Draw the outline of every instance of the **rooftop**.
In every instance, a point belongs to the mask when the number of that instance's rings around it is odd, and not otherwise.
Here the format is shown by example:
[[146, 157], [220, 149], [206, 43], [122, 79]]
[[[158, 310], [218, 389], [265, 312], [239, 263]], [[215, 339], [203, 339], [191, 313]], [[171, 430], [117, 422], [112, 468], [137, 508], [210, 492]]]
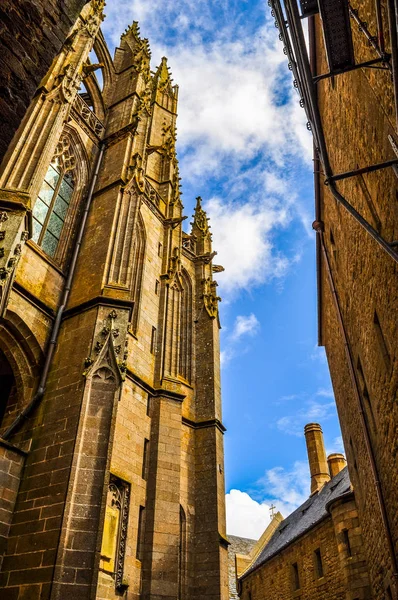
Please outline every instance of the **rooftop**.
[[312, 496], [280, 523], [270, 540], [243, 576], [244, 577], [273, 557], [303, 534], [310, 530], [328, 515], [327, 506], [330, 501], [334, 500], [350, 491], [350, 481], [347, 467], [345, 467], [316, 494]]

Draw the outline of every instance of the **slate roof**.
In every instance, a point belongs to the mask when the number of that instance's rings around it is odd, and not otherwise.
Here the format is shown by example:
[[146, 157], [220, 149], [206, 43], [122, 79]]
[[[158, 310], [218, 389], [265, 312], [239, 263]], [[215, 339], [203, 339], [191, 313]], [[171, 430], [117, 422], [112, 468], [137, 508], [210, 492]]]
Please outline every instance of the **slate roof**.
[[256, 544], [256, 540], [236, 536], [228, 535], [228, 540], [230, 541], [230, 545], [228, 549], [228, 563], [229, 585], [229, 596], [230, 600], [239, 600], [236, 588], [235, 554], [241, 554], [248, 555], [255, 544]]
[[299, 537], [311, 529], [328, 515], [326, 508], [328, 503], [350, 491], [350, 481], [347, 467], [344, 467], [331, 481], [324, 485], [320, 492], [311, 497], [285, 519], [280, 523], [274, 534], [257, 558], [244, 575], [244, 577], [263, 564]]

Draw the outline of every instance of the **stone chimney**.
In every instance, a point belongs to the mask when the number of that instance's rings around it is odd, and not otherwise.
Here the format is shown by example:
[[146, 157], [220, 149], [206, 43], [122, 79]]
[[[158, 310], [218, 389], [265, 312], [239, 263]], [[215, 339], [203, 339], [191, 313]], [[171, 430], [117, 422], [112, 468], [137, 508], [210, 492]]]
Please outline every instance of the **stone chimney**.
[[328, 456], [327, 460], [329, 469], [330, 477], [332, 478], [340, 472], [346, 465], [346, 460], [343, 454], [337, 453], [333, 453]]
[[306, 441], [311, 479], [311, 495], [312, 495], [320, 491], [324, 484], [330, 481], [329, 469], [324, 445], [322, 429], [320, 425], [316, 423], [310, 423], [305, 426], [304, 430]]

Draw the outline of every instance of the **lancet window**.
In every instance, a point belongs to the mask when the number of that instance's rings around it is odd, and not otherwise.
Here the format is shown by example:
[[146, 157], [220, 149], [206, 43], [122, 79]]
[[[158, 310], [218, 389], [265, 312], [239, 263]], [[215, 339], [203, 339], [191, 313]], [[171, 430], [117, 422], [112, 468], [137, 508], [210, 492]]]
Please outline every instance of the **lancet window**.
[[131, 286], [134, 305], [132, 317], [132, 330], [136, 333], [138, 326], [139, 308], [141, 293], [143, 270], [145, 255], [145, 228], [142, 216], [139, 212], [138, 216], [133, 249], [132, 266], [132, 277]]
[[191, 379], [191, 364], [192, 342], [192, 288], [190, 279], [188, 274], [183, 268], [181, 275], [181, 285], [182, 283], [181, 298], [180, 327], [179, 365], [178, 366], [179, 373], [185, 380], [190, 381]]
[[76, 161], [70, 147], [70, 141], [66, 135], [61, 138], [57, 147], [54, 158], [49, 166], [33, 210], [33, 239], [43, 250], [47, 254], [53, 258], [56, 257], [59, 244], [67, 213], [70, 206], [75, 186], [75, 173]]

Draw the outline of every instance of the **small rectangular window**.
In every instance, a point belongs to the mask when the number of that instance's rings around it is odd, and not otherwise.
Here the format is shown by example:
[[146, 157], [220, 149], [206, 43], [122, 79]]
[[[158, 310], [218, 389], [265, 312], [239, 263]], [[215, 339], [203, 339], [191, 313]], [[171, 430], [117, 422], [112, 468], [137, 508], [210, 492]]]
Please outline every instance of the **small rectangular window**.
[[143, 550], [144, 535], [145, 521], [145, 507], [140, 505], [139, 510], [138, 532], [137, 535], [137, 549], [136, 556], [138, 560], [142, 560]]
[[322, 557], [320, 548], [319, 548], [314, 551], [314, 555], [315, 569], [316, 578], [322, 578], [324, 575]]
[[158, 246], [158, 256], [161, 257], [162, 257], [163, 253], [163, 248], [161, 243], [159, 243]]
[[292, 584], [293, 591], [300, 589], [300, 584], [299, 573], [298, 564], [294, 562], [291, 566]]
[[372, 403], [366, 383], [364, 374], [360, 358], [358, 358], [357, 365], [357, 369], [359, 376], [360, 380], [360, 384], [362, 395], [364, 402], [365, 415], [369, 426], [371, 427], [374, 433], [376, 429], [376, 423]]
[[380, 324], [378, 316], [376, 310], [374, 313], [374, 325], [377, 339], [379, 346], [386, 368], [389, 370], [391, 366], [391, 358], [389, 350]]
[[142, 478], [146, 481], [148, 477], [149, 461], [149, 441], [148, 439], [144, 439], [143, 457], [142, 474]]
[[156, 350], [156, 328], [154, 327], [152, 327], [151, 344], [151, 350], [150, 350], [152, 354], [155, 354]]
[[152, 398], [148, 393], [147, 402], [147, 410], [146, 412], [147, 416], [151, 416], [151, 408], [152, 402]]
[[158, 295], [159, 291], [159, 287], [160, 283], [157, 279], [155, 282], [155, 294]]
[[331, 251], [334, 261], [336, 262], [337, 255], [337, 251], [333, 233], [332, 229], [330, 229], [330, 237]]
[[342, 532], [343, 542], [345, 546], [348, 558], [352, 556], [352, 552], [350, 543], [349, 534], [347, 529], [343, 529]]

